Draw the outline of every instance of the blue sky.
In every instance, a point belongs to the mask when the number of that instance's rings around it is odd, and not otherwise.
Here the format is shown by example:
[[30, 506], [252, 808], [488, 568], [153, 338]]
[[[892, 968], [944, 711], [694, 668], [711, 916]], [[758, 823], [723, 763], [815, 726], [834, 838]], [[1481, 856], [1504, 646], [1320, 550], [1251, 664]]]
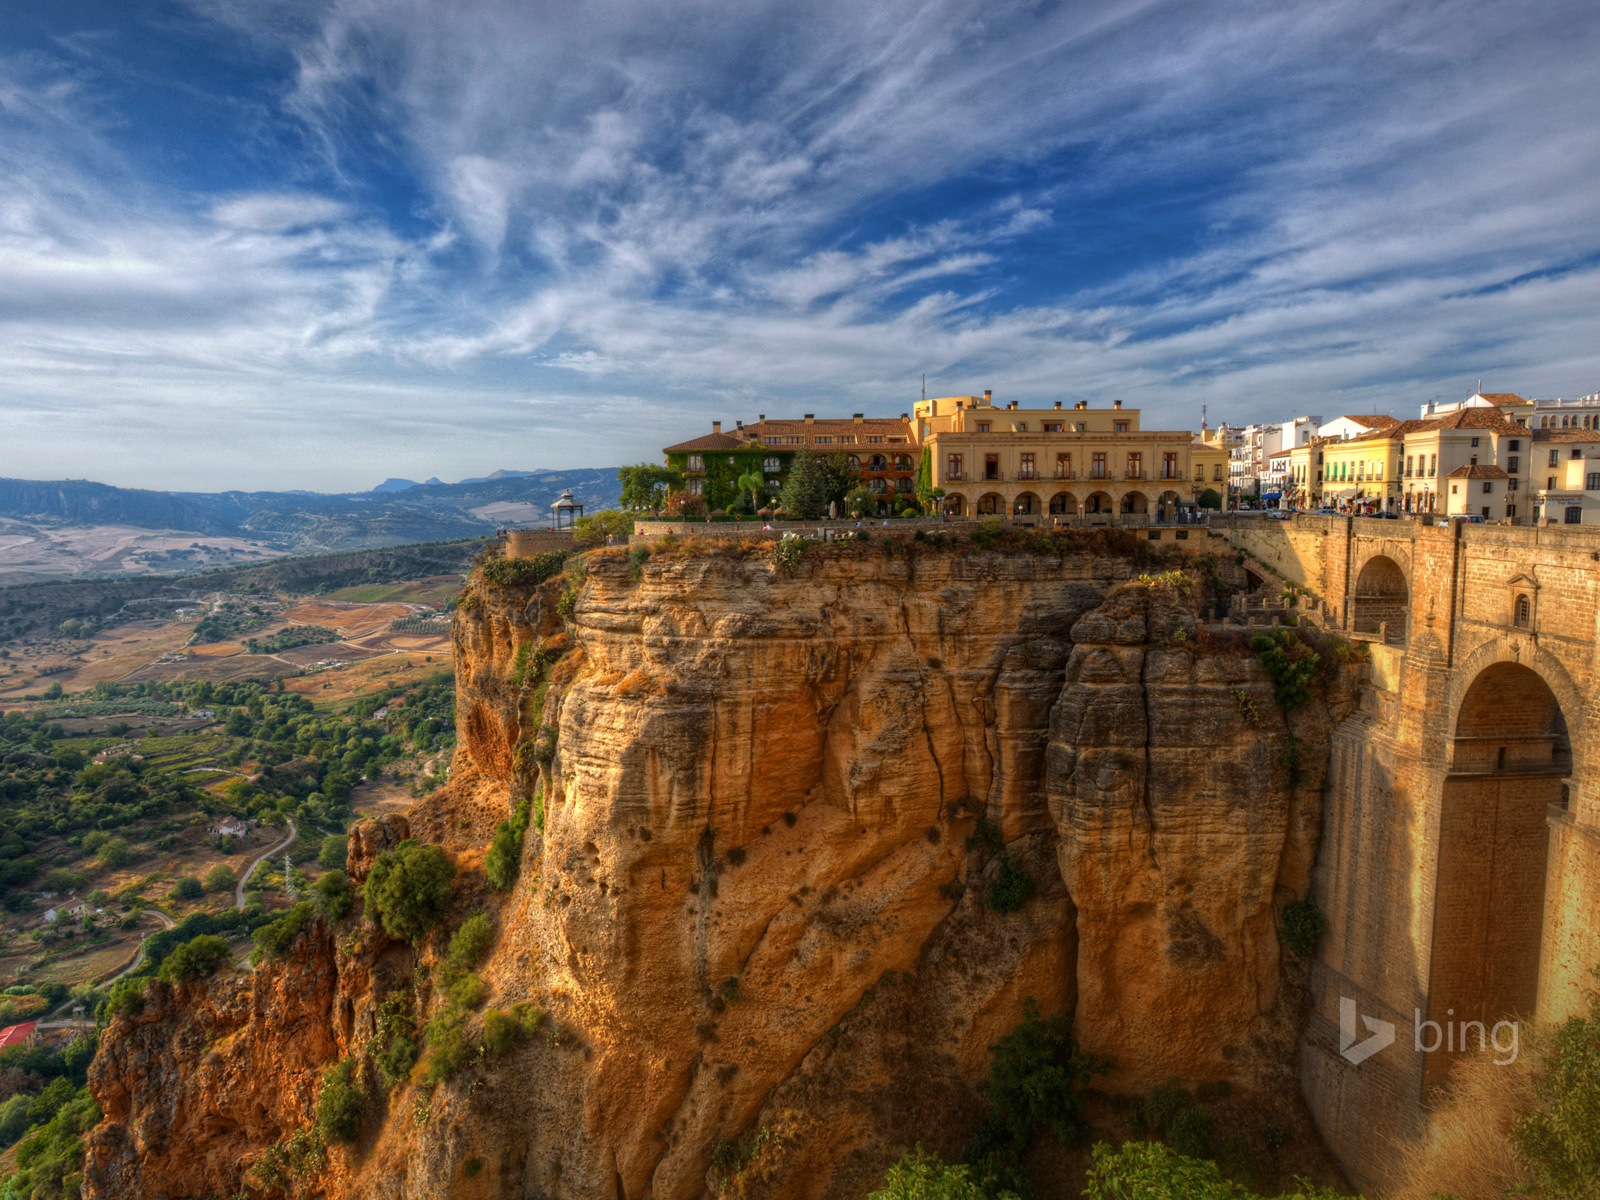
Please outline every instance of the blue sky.
[[1600, 389], [1600, 147], [1592, 78], [1600, 11], [1587, 3], [1000, 3], [995, 0], [528, 4], [523, 0], [210, 0], [93, 4], [28, 1], [0, 11], [0, 474], [179, 488], [365, 488], [388, 475], [463, 477], [502, 467], [598, 466], [653, 457], [663, 443], [757, 412], [902, 412], [919, 395], [995, 391], [998, 400], [1124, 400], [1162, 427], [1295, 414], [1397, 411], [1474, 387], [1565, 397]]

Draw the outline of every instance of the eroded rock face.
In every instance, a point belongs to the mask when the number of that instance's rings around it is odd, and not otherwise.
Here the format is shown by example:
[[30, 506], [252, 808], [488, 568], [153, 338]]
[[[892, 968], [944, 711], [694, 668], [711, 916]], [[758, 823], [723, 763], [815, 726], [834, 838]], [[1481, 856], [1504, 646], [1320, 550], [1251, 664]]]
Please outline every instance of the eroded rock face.
[[[1075, 1016], [1084, 1046], [1118, 1061], [1106, 1087], [1135, 1091], [1168, 1077], [1268, 1086], [1292, 1070], [1294, 1006], [1283, 985], [1273, 913], [1305, 887], [1318, 827], [1317, 799], [1331, 713], [1319, 700], [1286, 721], [1253, 654], [1199, 629], [1182, 592], [1126, 583], [1144, 568], [1118, 555], [1003, 555], [875, 544], [811, 553], [792, 573], [773, 568], [767, 554], [656, 555], [637, 574], [621, 554], [591, 558], [568, 625], [555, 615], [560, 579], [529, 595], [475, 585], [457, 620], [459, 752], [451, 786], [412, 815], [411, 830], [445, 844], [469, 870], [519, 797], [541, 794], [544, 831], [530, 830], [516, 888], [471, 898], [495, 913], [499, 937], [484, 971], [496, 1007], [530, 999], [550, 1013], [550, 1031], [497, 1065], [436, 1087], [420, 1109], [416, 1084], [400, 1089], [359, 1148], [335, 1151], [323, 1186], [329, 1196], [683, 1198], [704, 1194], [718, 1144], [764, 1129], [746, 1169], [746, 1190], [793, 1197], [859, 1196], [911, 1142], [959, 1151], [995, 1042], [1018, 1023], [1025, 998]], [[96, 1180], [129, 1160], [129, 1140], [171, 1103], [118, 1049], [96, 1081], [111, 1102], [94, 1150]], [[329, 1000], [327, 1050], [360, 1049], [365, 998], [345, 968]], [[1032, 877], [1036, 893], [1018, 912], [996, 913], [985, 896], [1004, 861]], [[166, 1011], [111, 1035], [114, 1048], [183, 1023]], [[560, 656], [530, 672], [529, 641]], [[354, 844], [375, 848], [396, 832], [365, 831]], [[257, 1011], [252, 1043], [278, 1018]]]

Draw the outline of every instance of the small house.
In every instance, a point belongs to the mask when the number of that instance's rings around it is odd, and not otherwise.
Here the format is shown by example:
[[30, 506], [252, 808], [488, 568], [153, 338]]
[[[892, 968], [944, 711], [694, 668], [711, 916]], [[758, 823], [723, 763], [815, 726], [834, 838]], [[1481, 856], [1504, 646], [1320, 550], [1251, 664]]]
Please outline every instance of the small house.
[[32, 1046], [37, 1044], [37, 1034], [38, 1024], [35, 1020], [12, 1025], [0, 1030], [0, 1051], [17, 1046]]
[[243, 838], [248, 832], [248, 826], [243, 820], [233, 817], [225, 817], [212, 826], [211, 833], [218, 837], [228, 836]]

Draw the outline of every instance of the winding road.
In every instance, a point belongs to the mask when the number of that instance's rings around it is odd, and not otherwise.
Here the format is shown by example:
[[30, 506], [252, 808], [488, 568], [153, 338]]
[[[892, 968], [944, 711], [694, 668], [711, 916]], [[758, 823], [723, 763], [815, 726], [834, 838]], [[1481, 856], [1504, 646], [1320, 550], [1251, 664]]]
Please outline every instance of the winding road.
[[260, 864], [269, 857], [289, 847], [297, 838], [297, 830], [292, 819], [287, 819], [288, 833], [284, 840], [264, 851], [251, 861], [239, 880], [235, 890], [235, 908], [242, 909], [246, 906], [245, 893], [246, 885]]

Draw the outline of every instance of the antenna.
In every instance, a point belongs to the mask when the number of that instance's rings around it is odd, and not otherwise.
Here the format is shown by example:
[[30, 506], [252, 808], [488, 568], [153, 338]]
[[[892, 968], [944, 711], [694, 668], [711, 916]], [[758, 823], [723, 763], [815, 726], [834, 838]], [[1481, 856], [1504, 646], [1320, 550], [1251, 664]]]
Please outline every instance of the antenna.
[[921, 377], [921, 399], [925, 402], [927, 398], [926, 393], [926, 375], [924, 371]]
[[1204, 431], [1207, 427], [1207, 419], [1208, 405], [1204, 404], [1202, 406], [1202, 421], [1201, 426]]

